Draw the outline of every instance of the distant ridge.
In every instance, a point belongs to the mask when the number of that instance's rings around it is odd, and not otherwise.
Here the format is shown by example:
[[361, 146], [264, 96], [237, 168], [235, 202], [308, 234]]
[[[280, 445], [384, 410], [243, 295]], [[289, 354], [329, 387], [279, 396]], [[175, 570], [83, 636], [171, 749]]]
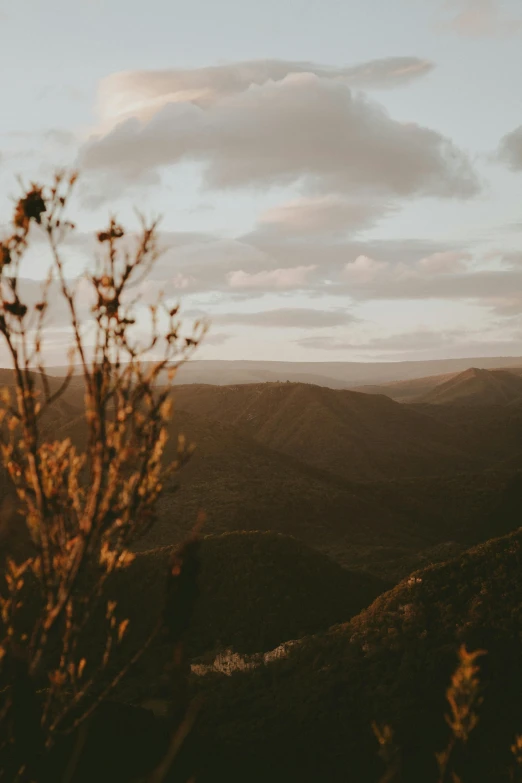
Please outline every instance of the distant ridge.
[[516, 403], [522, 401], [522, 375], [503, 369], [489, 370], [473, 367], [442, 383], [417, 400], [420, 402], [434, 404], [497, 405], [504, 405]]
[[[517, 367], [522, 368], [522, 356], [516, 357], [468, 357], [453, 359], [441, 359], [421, 361], [393, 362], [292, 362], [245, 360], [192, 360], [179, 369], [178, 382], [184, 384], [194, 383], [220, 385], [284, 381], [311, 383], [332, 388], [344, 388], [409, 380], [448, 373], [459, 373], [473, 366], [485, 369]], [[66, 366], [54, 366], [47, 369], [48, 375], [63, 376], [66, 371]]]
[[417, 378], [378, 384], [374, 384], [351, 387], [353, 391], [368, 394], [379, 394], [384, 395], [397, 402], [406, 403], [417, 402], [421, 397], [425, 395], [436, 387], [459, 374], [458, 372], [452, 372], [436, 375], [424, 376]]

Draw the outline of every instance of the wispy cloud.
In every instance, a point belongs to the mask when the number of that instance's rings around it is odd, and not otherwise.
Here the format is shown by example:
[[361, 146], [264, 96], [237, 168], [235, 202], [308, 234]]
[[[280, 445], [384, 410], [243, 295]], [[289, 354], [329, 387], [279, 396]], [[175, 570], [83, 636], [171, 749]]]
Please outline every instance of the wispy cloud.
[[313, 198], [300, 198], [278, 205], [263, 212], [258, 219], [258, 231], [277, 235], [297, 233], [303, 235], [314, 235], [353, 234], [371, 228], [383, 217], [392, 213], [396, 208], [386, 201], [378, 198], [368, 199], [348, 199], [332, 194]]
[[519, 329], [503, 336], [489, 337], [476, 330], [458, 329], [449, 329], [433, 330], [418, 328], [411, 331], [375, 337], [367, 340], [340, 338], [335, 335], [321, 335], [302, 338], [296, 341], [299, 347], [318, 352], [364, 355], [374, 360], [395, 361], [434, 358], [516, 355], [520, 354], [522, 341], [522, 333]]
[[354, 315], [345, 308], [337, 308], [326, 310], [307, 308], [290, 307], [248, 312], [232, 312], [210, 316], [212, 323], [281, 329], [299, 329], [322, 328], [344, 326], [357, 320]]
[[444, 7], [448, 16], [443, 26], [462, 36], [470, 38], [503, 37], [519, 34], [522, 30], [522, 16], [513, 17], [505, 11], [501, 0], [446, 0]]
[[236, 289], [258, 289], [267, 290], [289, 289], [294, 290], [307, 287], [308, 280], [310, 273], [317, 269], [316, 265], [310, 265], [306, 266], [302, 266], [265, 270], [253, 273], [246, 272], [242, 270], [231, 272], [227, 275], [228, 282], [231, 288]]

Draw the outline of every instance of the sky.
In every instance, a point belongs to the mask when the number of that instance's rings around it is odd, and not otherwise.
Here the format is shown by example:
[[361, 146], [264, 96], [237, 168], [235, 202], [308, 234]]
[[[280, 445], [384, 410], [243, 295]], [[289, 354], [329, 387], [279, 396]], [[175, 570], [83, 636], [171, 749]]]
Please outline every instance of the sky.
[[[77, 275], [91, 261], [93, 232], [114, 212], [128, 229], [136, 229], [135, 207], [161, 217], [161, 242], [165, 251], [151, 274], [150, 291], [161, 287], [172, 301], [180, 301], [186, 319], [209, 317], [212, 326], [197, 358], [314, 361], [390, 361], [522, 354], [522, 7], [517, 0], [269, 0], [146, 0], [45, 0], [0, 0], [0, 91], [0, 224], [6, 225], [18, 177], [48, 180], [57, 166], [76, 166], [81, 173], [72, 215], [78, 227], [75, 241], [67, 249], [70, 275]], [[65, 311], [57, 307], [50, 314], [48, 341], [51, 361], [64, 359]], [[27, 259], [24, 275], [32, 286], [45, 275], [38, 247]]]

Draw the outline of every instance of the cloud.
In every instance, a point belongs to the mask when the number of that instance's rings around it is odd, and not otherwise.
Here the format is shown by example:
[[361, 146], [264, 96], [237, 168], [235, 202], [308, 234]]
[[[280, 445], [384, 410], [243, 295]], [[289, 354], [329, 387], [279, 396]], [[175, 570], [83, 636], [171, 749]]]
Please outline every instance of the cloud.
[[498, 261], [505, 267], [513, 269], [517, 269], [521, 267], [522, 263], [522, 250], [511, 250], [493, 249], [482, 255], [482, 258], [486, 261]]
[[522, 125], [504, 136], [500, 141], [497, 153], [497, 159], [513, 171], [518, 171], [522, 170]]
[[515, 232], [519, 235], [522, 230], [522, 221], [515, 221], [499, 226], [497, 228], [497, 232]]
[[333, 336], [311, 336], [295, 341], [302, 347], [306, 347], [329, 351], [343, 349], [376, 350], [415, 350], [434, 347], [438, 347], [442, 342], [453, 343], [464, 334], [467, 338], [470, 334], [457, 330], [440, 331], [424, 330], [413, 330], [415, 331], [388, 335], [381, 337], [376, 337], [365, 341], [340, 339]]
[[320, 78], [340, 82], [357, 89], [383, 89], [400, 86], [429, 73], [435, 67], [430, 61], [415, 57], [386, 57], [347, 67], [331, 67], [310, 62], [269, 59], [238, 62], [232, 64], [190, 69], [174, 69], [151, 71], [130, 71], [114, 73], [101, 81], [98, 96], [98, 112], [102, 128], [111, 127], [123, 119], [135, 117], [148, 121], [167, 103], [189, 103], [205, 107], [248, 90], [251, 86], [280, 81], [293, 74], [312, 74]]
[[378, 199], [368, 200], [347, 199], [334, 195], [328, 195], [312, 198], [299, 198], [266, 210], [258, 219], [258, 230], [266, 233], [277, 234], [297, 233], [301, 235], [310, 234], [316, 235], [337, 233], [350, 234], [372, 227], [384, 215], [392, 211], [391, 205]]
[[511, 268], [520, 269], [522, 262], [522, 251], [508, 251], [503, 253], [501, 259], [502, 263], [507, 267]]
[[[160, 243], [170, 248], [159, 260], [139, 292], [149, 301], [162, 289], [168, 296], [196, 307], [195, 295], [205, 291], [207, 299], [200, 305], [206, 312], [181, 311], [184, 320], [207, 314], [218, 332], [211, 330], [207, 345], [218, 346], [230, 340], [246, 326], [268, 330], [308, 330], [317, 332], [302, 338], [301, 348], [397, 359], [410, 355], [501, 353], [507, 344], [516, 352], [516, 337], [497, 335], [498, 325], [505, 331], [522, 321], [522, 266], [519, 253], [508, 250], [498, 250], [476, 257], [481, 266], [473, 267], [471, 253], [463, 246], [448, 247], [440, 242], [428, 240], [378, 240], [358, 241], [348, 238], [329, 241], [327, 236], [303, 235], [291, 232], [279, 235], [251, 234], [233, 240], [195, 232], [160, 234]], [[358, 321], [350, 312], [356, 303], [383, 300], [427, 300], [431, 299], [460, 300], [483, 306], [499, 316], [497, 324], [489, 320], [487, 338], [474, 332], [462, 337], [445, 328], [434, 342], [435, 332], [420, 328], [412, 329], [411, 336], [403, 341], [401, 335], [382, 335], [368, 339], [346, 328]], [[269, 292], [276, 293], [285, 305], [294, 290], [308, 296], [310, 307], [275, 306], [272, 296], [269, 309], [262, 305], [248, 306], [245, 300], [258, 299]], [[57, 292], [52, 292], [48, 327], [61, 330], [70, 318]], [[92, 239], [86, 234], [76, 234], [69, 244], [70, 253], [92, 252]], [[24, 279], [21, 294], [33, 302], [39, 299], [40, 283]], [[88, 317], [92, 293], [86, 285], [79, 293], [81, 317]], [[233, 304], [225, 313], [226, 303], [242, 301], [240, 313]], [[41, 253], [37, 251], [35, 269], [39, 269]], [[331, 307], [336, 300], [342, 307]], [[343, 337], [343, 326], [349, 335]], [[212, 309], [220, 311], [212, 317]]]
[[[384, 274], [374, 274], [366, 279], [357, 281], [349, 278], [348, 283], [338, 285], [337, 290], [338, 295], [349, 295], [356, 300], [399, 299], [446, 299], [450, 300], [463, 299], [472, 299], [486, 301], [492, 298], [511, 297], [513, 291], [522, 288], [522, 270], [504, 270], [483, 269], [453, 274], [422, 275], [415, 269], [410, 269], [403, 264], [387, 266]], [[336, 293], [336, 285], [327, 288], [330, 295]]]
[[333, 327], [346, 325], [355, 321], [355, 317], [344, 308], [338, 308], [327, 310], [322, 310], [310, 308], [281, 308], [269, 310], [250, 312], [233, 312], [211, 316], [211, 321], [215, 323], [270, 328], [295, 328], [299, 329]]
[[348, 262], [345, 267], [344, 272], [344, 277], [350, 282], [364, 285], [372, 282], [378, 278], [381, 274], [387, 272], [390, 266], [389, 262], [383, 262], [377, 261], [370, 257], [365, 255], [360, 255], [352, 262]]
[[365, 255], [360, 255], [353, 261], [346, 264], [343, 271], [343, 278], [354, 285], [367, 286], [376, 283], [399, 283], [403, 281], [420, 280], [438, 276], [465, 272], [466, 268], [465, 262], [471, 259], [471, 253], [460, 251], [439, 251], [423, 257], [413, 264], [406, 264], [402, 262], [393, 264], [387, 261], [379, 261]]
[[[201, 232], [159, 232], [158, 237], [160, 255], [149, 272], [141, 290], [153, 294], [163, 290], [168, 297], [196, 293], [225, 293], [234, 294], [243, 290], [250, 296], [249, 288], [256, 289], [253, 294], [258, 296], [265, 284], [268, 291], [295, 282], [300, 286], [307, 275], [307, 270], [292, 270], [293, 264], [287, 264], [288, 270], [283, 269], [270, 254], [241, 238], [229, 239]], [[74, 232], [68, 236], [64, 243], [63, 250], [66, 258], [74, 257], [77, 269], [92, 268], [93, 259], [99, 250], [95, 235], [87, 232]], [[40, 256], [46, 252], [46, 239], [41, 231], [34, 234], [34, 252], [28, 266], [40, 274], [42, 267]], [[120, 249], [133, 253], [136, 237], [130, 231]]]
[[420, 271], [437, 275], [440, 274], [450, 274], [464, 272], [467, 267], [466, 262], [472, 259], [471, 253], [458, 251], [446, 251], [444, 252], [436, 252], [419, 260], [417, 267]]
[[[196, 232], [164, 232], [159, 235], [159, 244], [165, 251], [156, 262], [148, 276], [147, 289], [152, 293], [164, 289], [166, 296], [175, 297], [202, 293], [237, 299], [256, 298], [271, 291], [304, 291], [310, 296], [338, 295], [360, 300], [376, 298], [439, 297], [440, 288], [452, 298], [462, 295], [468, 279], [472, 290], [476, 288], [472, 266], [466, 273], [466, 264], [471, 257], [467, 249], [458, 245], [448, 248], [444, 242], [429, 240], [359, 240], [303, 233], [297, 230], [286, 233], [257, 230], [234, 239]], [[75, 234], [71, 239], [70, 251], [87, 262], [92, 256], [96, 244], [90, 235]], [[494, 285], [500, 287], [508, 270], [504, 269], [493, 273]], [[506, 279], [506, 286], [514, 283]], [[453, 284], [457, 293], [452, 293]]]
[[[257, 299], [271, 292], [287, 295], [298, 291], [312, 298], [343, 297], [349, 302], [434, 299], [469, 300], [489, 308], [503, 317], [515, 313], [517, 305], [513, 303], [514, 292], [522, 290], [522, 266], [519, 253], [500, 249], [489, 259], [484, 254], [475, 260], [467, 247], [454, 243], [452, 247], [441, 241], [405, 239], [397, 240], [360, 240], [302, 233], [288, 229], [288, 233], [255, 231], [235, 239], [194, 232], [162, 232], [158, 243], [166, 250], [153, 267], [141, 291], [150, 302], [161, 289], [169, 298], [193, 301], [194, 295], [204, 293], [222, 306], [223, 302]], [[76, 234], [71, 237], [70, 252], [78, 258], [77, 268], [82, 268], [81, 258], [91, 259], [94, 242], [88, 234]], [[39, 264], [38, 253], [35, 257], [35, 270]]]
[[137, 103], [129, 115], [105, 133], [91, 138], [81, 150], [79, 167], [102, 176], [113, 186], [154, 180], [161, 168], [182, 161], [201, 163], [204, 183], [211, 188], [227, 188], [283, 186], [296, 183], [311, 195], [330, 193], [360, 196], [364, 192], [398, 196], [428, 195], [444, 197], [470, 197], [479, 190], [479, 183], [469, 159], [447, 138], [433, 130], [411, 123], [403, 123], [392, 119], [384, 108], [364, 95], [353, 92], [333, 69], [328, 75], [305, 71], [287, 74], [257, 83], [243, 75], [241, 85], [250, 85], [240, 91], [218, 90], [209, 82], [208, 88], [215, 97], [205, 103], [185, 95], [175, 100], [168, 93], [144, 115]]
[[[167, 249], [153, 267], [141, 291], [151, 300], [161, 289], [168, 296], [176, 300], [204, 293], [219, 303], [260, 298], [271, 291], [286, 295], [297, 290], [311, 298], [343, 297], [352, 302], [387, 300], [419, 300], [426, 299], [469, 300], [489, 308], [503, 316], [511, 315], [517, 308], [512, 299], [517, 291], [522, 291], [522, 266], [518, 251], [495, 250], [493, 255], [483, 254], [475, 260], [467, 247], [454, 243], [452, 247], [443, 242], [432, 240], [362, 240], [331, 238], [326, 235], [303, 235], [297, 230], [282, 234], [258, 231], [232, 239], [194, 232], [165, 232], [159, 235], [159, 244]], [[82, 258], [91, 258], [94, 242], [88, 234], [76, 234], [71, 240], [70, 251], [77, 259], [77, 268], [83, 268]], [[37, 253], [33, 262], [36, 271], [40, 263]]]
[[[55, 279], [48, 289], [48, 306], [44, 316], [44, 326], [42, 336], [42, 348], [45, 359], [60, 364], [66, 364], [68, 349], [75, 343], [69, 306], [61, 292], [59, 283]], [[158, 281], [153, 281], [151, 286], [146, 279], [136, 288], [128, 290], [122, 298], [122, 305], [132, 304], [136, 320], [136, 325], [129, 328], [133, 338], [146, 344], [150, 341], [151, 318], [146, 304], [155, 302], [160, 289], [164, 286]], [[85, 345], [90, 349], [93, 345], [96, 324], [91, 310], [96, 301], [96, 294], [92, 284], [85, 276], [67, 279], [68, 284], [75, 296], [76, 313]], [[21, 301], [29, 307], [28, 325], [29, 346], [36, 336], [34, 327], [36, 323], [34, 305], [43, 299], [43, 282], [23, 277], [19, 279], [18, 289]], [[221, 345], [229, 335], [213, 334], [204, 342], [209, 345]], [[189, 314], [182, 310], [181, 315], [182, 330], [192, 325], [192, 320]], [[2, 359], [2, 342], [0, 339], [0, 360], [10, 362], [9, 355]], [[3, 293], [8, 291], [6, 284]]]
[[302, 266], [269, 270], [265, 270], [255, 273], [249, 273], [242, 270], [231, 272], [227, 275], [228, 282], [231, 288], [244, 289], [296, 289], [306, 287], [307, 281], [309, 274], [317, 268], [314, 264], [307, 266]]
[[[2, 156], [7, 164], [17, 161], [17, 169], [21, 161], [32, 160], [31, 171], [27, 171], [28, 176], [40, 178], [47, 175], [52, 162], [52, 170], [54, 174], [56, 158], [61, 158], [63, 163], [71, 161], [76, 156], [78, 148], [78, 139], [71, 131], [64, 129], [51, 128], [44, 130], [36, 130], [30, 131], [26, 130], [10, 131], [0, 134], [0, 141], [2, 148]], [[27, 175], [25, 171], [16, 170], [12, 172], [13, 180], [15, 175]], [[37, 164], [33, 163], [36, 158]]]
[[344, 75], [340, 77], [348, 83], [351, 87], [364, 90], [379, 89], [385, 89], [400, 86], [427, 74], [435, 67], [431, 61], [414, 57], [389, 57], [374, 60], [344, 69]]
[[522, 18], [513, 18], [503, 12], [501, 0], [447, 0], [445, 5], [450, 13], [450, 18], [442, 25], [462, 36], [471, 38], [494, 37], [503, 37], [513, 35], [522, 32]]
[[[465, 276], [467, 269], [467, 261], [471, 260], [472, 256], [468, 251], [438, 251], [421, 258], [413, 263], [380, 261], [365, 255], [360, 255], [353, 261], [346, 263], [342, 275], [343, 279], [356, 288], [366, 292], [371, 299], [380, 290], [384, 298], [388, 293], [390, 298], [395, 298], [404, 289], [411, 291], [416, 289], [425, 291], [427, 286], [437, 286], [436, 282], [440, 276], [450, 276], [452, 281], [456, 275]], [[446, 290], [449, 287], [443, 284]]]
[[77, 136], [71, 131], [53, 128], [44, 132], [43, 137], [47, 141], [58, 146], [69, 147], [77, 143]]
[[421, 329], [375, 337], [364, 341], [339, 338], [335, 336], [310, 336], [295, 341], [299, 346], [309, 350], [346, 353], [353, 355], [361, 354], [375, 361], [405, 361], [417, 359], [484, 356], [488, 355], [497, 356], [519, 354], [520, 350], [521, 335], [520, 330], [488, 339], [482, 332], [459, 328], [451, 329], [431, 330]]
[[[299, 265], [315, 265], [316, 269], [310, 274], [309, 283], [311, 288], [324, 289], [326, 283], [330, 288], [347, 280], [346, 266], [360, 256], [371, 258], [371, 262], [358, 261], [358, 272], [364, 277], [368, 277], [368, 267], [379, 265], [376, 269], [382, 272], [384, 264], [398, 271], [415, 267], [422, 258], [449, 250], [447, 242], [437, 240], [401, 239], [360, 239], [308, 235], [302, 236], [298, 233], [283, 235], [272, 235], [267, 233], [254, 231], [241, 237], [242, 247], [255, 247], [264, 256], [256, 262], [250, 256], [250, 264], [258, 263], [257, 269], [293, 267]], [[467, 248], [457, 242], [452, 243], [451, 251], [467, 252]]]
[[518, 317], [522, 314], [522, 294], [514, 293], [510, 295], [485, 296], [481, 303], [485, 306], [490, 308], [492, 312], [501, 317], [509, 318]]
[[[160, 234], [159, 242], [164, 251], [150, 272], [149, 279], [161, 283], [167, 296], [179, 290], [181, 281], [184, 293], [203, 292], [247, 291], [251, 288], [260, 288], [264, 285], [270, 290], [277, 286], [277, 278], [282, 282], [273, 258], [262, 250], [241, 239], [224, 239], [217, 236], [193, 233], [172, 232]], [[264, 276], [255, 278], [255, 275], [263, 272]]]
[[[67, 303], [61, 293], [58, 283], [54, 281], [50, 286], [48, 292], [48, 307], [44, 316], [44, 325], [42, 337], [42, 351], [46, 361], [51, 361], [61, 364], [67, 364], [68, 349], [74, 344], [74, 335], [71, 326], [70, 312]], [[76, 308], [82, 335], [88, 339], [92, 331], [93, 319], [92, 321], [91, 307], [95, 300], [93, 296], [93, 287], [84, 279], [69, 280], [71, 288], [76, 294]], [[33, 344], [36, 334], [34, 329], [36, 322], [34, 306], [43, 299], [43, 285], [41, 281], [20, 277], [18, 283], [18, 291], [21, 301], [28, 306], [29, 310], [27, 329], [29, 346]], [[11, 357], [5, 353], [5, 342], [2, 338], [0, 342], [0, 360], [4, 366], [11, 365]], [[5, 295], [8, 289], [7, 283], [1, 292]], [[8, 299], [13, 298], [7, 293]]]
[[205, 335], [203, 342], [203, 346], [218, 346], [222, 345], [230, 339], [230, 335], [222, 333], [214, 333], [210, 332]]
[[38, 89], [35, 93], [35, 98], [37, 101], [64, 100], [68, 103], [81, 101], [87, 99], [87, 91], [80, 89], [77, 85], [55, 84], [48, 84]]

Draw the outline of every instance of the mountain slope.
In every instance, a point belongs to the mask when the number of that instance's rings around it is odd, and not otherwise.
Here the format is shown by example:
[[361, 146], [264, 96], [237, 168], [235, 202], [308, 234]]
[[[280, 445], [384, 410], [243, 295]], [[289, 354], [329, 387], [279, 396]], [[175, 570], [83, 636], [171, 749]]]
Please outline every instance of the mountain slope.
[[397, 402], [412, 402], [416, 401], [439, 385], [459, 374], [455, 372], [445, 373], [445, 374], [430, 376], [425, 376], [417, 378], [391, 382], [382, 384], [359, 386], [354, 386], [352, 390], [360, 393], [373, 394], [381, 394], [389, 397]]
[[[197, 448], [189, 463], [167, 482], [158, 504], [158, 521], [136, 548], [142, 550], [177, 544], [193, 527], [201, 509], [207, 514], [204, 533], [220, 533], [238, 530], [273, 530], [295, 536], [309, 544], [326, 550], [359, 544], [365, 546], [384, 535], [388, 541], [411, 542], [411, 532], [403, 533], [396, 514], [375, 502], [368, 491], [307, 465], [256, 442], [235, 428], [188, 413], [178, 411], [169, 426], [169, 436], [165, 456], [167, 461], [177, 457], [177, 434], [184, 433], [188, 443], [195, 443]], [[81, 448], [86, 438], [86, 425], [82, 416], [57, 431], [57, 437], [69, 437]], [[415, 537], [415, 546], [423, 538]]]
[[[368, 394], [382, 394], [398, 402], [405, 403], [429, 402], [426, 396], [444, 384], [456, 378], [460, 375], [464, 376], [473, 370], [468, 368], [461, 372], [452, 372], [378, 384], [353, 386], [350, 390]], [[509, 367], [500, 367], [491, 367], [488, 371], [494, 373], [507, 373], [518, 377], [522, 377], [522, 368], [517, 366]], [[450, 389], [451, 384], [447, 384]]]
[[179, 410], [196, 413], [237, 427], [262, 444], [344, 478], [371, 480], [386, 478], [447, 474], [485, 466], [485, 461], [470, 452], [451, 426], [442, 425], [420, 410], [406, 408], [383, 396], [373, 396], [345, 390], [334, 390], [306, 384], [267, 384], [219, 387], [205, 386], [181, 386], [176, 389], [176, 404]]
[[419, 538], [399, 524], [400, 513], [390, 511], [375, 500], [365, 487], [350, 483], [256, 442], [236, 428], [180, 411], [171, 423], [169, 447], [173, 449], [179, 432], [183, 432], [189, 441], [198, 445], [190, 461], [168, 485], [159, 502], [159, 521], [141, 546], [154, 547], [170, 544], [191, 529], [200, 508], [206, 512], [205, 532], [219, 533], [237, 530], [271, 530], [295, 536], [310, 545], [329, 551], [356, 545], [366, 546], [381, 538], [393, 543], [418, 542]]
[[489, 654], [480, 660], [484, 699], [479, 725], [472, 735], [464, 780], [506, 781], [512, 737], [522, 724], [522, 707], [519, 696], [522, 685], [520, 628], [522, 621], [522, 535], [520, 531], [471, 550], [455, 560], [419, 572], [382, 596], [352, 621], [292, 645], [284, 656], [255, 671], [238, 672], [231, 677], [202, 678], [199, 684], [204, 689], [207, 707], [194, 741], [205, 750], [198, 780], [216, 780], [226, 768], [228, 781], [265, 780], [269, 770], [273, 781], [343, 781], [353, 778], [364, 783], [380, 779], [377, 746], [370, 727], [372, 719], [392, 725], [398, 745], [402, 748], [402, 781], [436, 781], [434, 752], [444, 748], [449, 732], [444, 720], [444, 692], [456, 662], [456, 648], [463, 642], [471, 649], [485, 648]]
[[[230, 648], [239, 653], [267, 652], [285, 641], [323, 630], [338, 622], [348, 621], [391, 585], [378, 578], [344, 569], [332, 560], [294, 538], [271, 532], [253, 531], [204, 536], [201, 545], [201, 571], [199, 577], [199, 597], [187, 640], [190, 653], [197, 656], [220, 649]], [[119, 612], [140, 627], [146, 622], [153, 625], [155, 608], [161, 606], [168, 563], [172, 547], [140, 553], [128, 569], [115, 575], [107, 587], [108, 595], [117, 597]]]
[[[522, 480], [519, 473], [513, 470], [464, 473], [451, 476], [407, 478], [367, 482], [349, 481], [270, 448], [247, 435], [244, 430], [178, 409], [169, 428], [167, 459], [175, 458], [178, 433], [184, 432], [188, 441], [198, 444], [195, 453], [183, 470], [167, 483], [158, 504], [158, 520], [147, 536], [135, 546], [137, 550], [153, 549], [178, 543], [192, 528], [201, 509], [207, 516], [203, 533], [222, 533], [241, 530], [270, 530], [295, 536], [309, 545], [326, 552], [347, 567], [360, 569], [395, 580], [424, 564], [447, 558], [447, 552], [508, 532], [519, 524], [519, 505], [522, 501]], [[81, 418], [71, 422], [56, 433], [57, 437], [70, 436], [79, 445], [85, 437], [85, 423]], [[393, 410], [401, 407], [391, 403]]]

